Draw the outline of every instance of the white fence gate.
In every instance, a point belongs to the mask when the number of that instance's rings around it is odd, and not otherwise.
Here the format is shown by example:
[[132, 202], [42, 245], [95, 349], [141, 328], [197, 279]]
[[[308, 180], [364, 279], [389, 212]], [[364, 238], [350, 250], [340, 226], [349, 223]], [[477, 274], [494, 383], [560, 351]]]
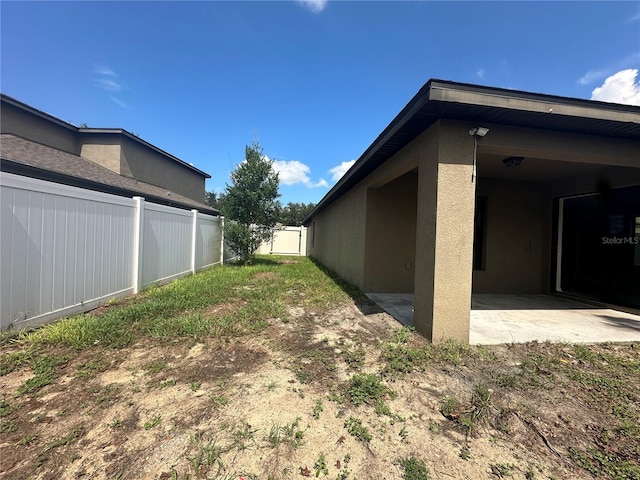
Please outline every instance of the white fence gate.
[[223, 218], [146, 202], [140, 197], [126, 198], [6, 173], [0, 172], [0, 324], [1, 330], [38, 325], [60, 317], [91, 310], [112, 297], [126, 296], [154, 283], [164, 283], [184, 275], [223, 262]]
[[295, 255], [306, 256], [306, 243], [307, 227], [286, 226], [279, 229], [276, 229], [272, 232], [271, 239], [261, 245], [256, 253], [261, 254], [288, 255]]

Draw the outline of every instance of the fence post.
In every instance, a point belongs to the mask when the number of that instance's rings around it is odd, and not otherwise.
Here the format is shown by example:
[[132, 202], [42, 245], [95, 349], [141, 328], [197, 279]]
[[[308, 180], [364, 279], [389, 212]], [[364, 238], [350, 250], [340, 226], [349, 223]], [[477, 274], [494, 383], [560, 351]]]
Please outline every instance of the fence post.
[[142, 287], [142, 276], [143, 270], [142, 266], [143, 258], [144, 228], [144, 216], [145, 202], [143, 197], [136, 196], [132, 198], [135, 202], [135, 215], [134, 236], [133, 259], [133, 293], [138, 294]]
[[220, 216], [220, 264], [224, 266], [224, 244], [225, 224], [225, 220], [224, 216]]
[[197, 254], [196, 256], [197, 244], [197, 232], [198, 224], [197, 226], [198, 218], [198, 210], [192, 209], [192, 221], [191, 256], [191, 271], [195, 274], [197, 270], [196, 262]]

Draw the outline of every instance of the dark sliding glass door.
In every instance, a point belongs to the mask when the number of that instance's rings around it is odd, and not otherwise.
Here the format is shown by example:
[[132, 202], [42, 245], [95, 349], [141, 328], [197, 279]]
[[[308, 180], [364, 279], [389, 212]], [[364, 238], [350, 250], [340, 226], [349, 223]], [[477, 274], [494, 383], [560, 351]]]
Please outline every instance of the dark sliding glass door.
[[561, 248], [559, 286], [561, 291], [608, 303], [636, 308], [640, 308], [640, 186], [608, 190], [600, 194], [561, 199]]

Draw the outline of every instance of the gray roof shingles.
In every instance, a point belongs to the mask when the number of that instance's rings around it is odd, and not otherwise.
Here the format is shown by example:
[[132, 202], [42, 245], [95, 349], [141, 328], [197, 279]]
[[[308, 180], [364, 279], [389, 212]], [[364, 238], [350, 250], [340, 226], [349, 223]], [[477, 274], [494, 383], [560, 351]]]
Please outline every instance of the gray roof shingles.
[[[160, 187], [120, 175], [83, 157], [65, 152], [27, 140], [11, 134], [0, 134], [0, 156], [2, 160], [24, 165], [42, 171], [74, 178], [94, 186], [93, 190], [99, 190], [111, 193], [115, 190], [130, 194], [144, 197], [151, 201], [156, 200], [164, 204], [170, 204], [183, 208], [196, 209], [204, 213], [219, 213], [215, 209], [179, 194]], [[0, 167], [3, 171], [8, 170], [5, 165]]]

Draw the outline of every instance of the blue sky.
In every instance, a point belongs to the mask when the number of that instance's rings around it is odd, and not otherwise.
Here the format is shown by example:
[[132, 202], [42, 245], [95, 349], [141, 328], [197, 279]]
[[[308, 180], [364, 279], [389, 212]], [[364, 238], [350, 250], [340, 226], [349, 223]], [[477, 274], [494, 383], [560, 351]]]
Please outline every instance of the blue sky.
[[428, 79], [435, 78], [572, 97], [640, 104], [640, 87], [636, 70], [640, 69], [640, 2], [353, 2], [316, 0], [304, 2], [1, 2], [0, 84], [2, 92], [75, 125], [124, 128], [212, 175], [206, 190], [224, 191], [230, 173], [244, 157], [244, 147], [256, 139], [280, 172], [282, 202], [318, 202], [353, 160], [357, 159]]

